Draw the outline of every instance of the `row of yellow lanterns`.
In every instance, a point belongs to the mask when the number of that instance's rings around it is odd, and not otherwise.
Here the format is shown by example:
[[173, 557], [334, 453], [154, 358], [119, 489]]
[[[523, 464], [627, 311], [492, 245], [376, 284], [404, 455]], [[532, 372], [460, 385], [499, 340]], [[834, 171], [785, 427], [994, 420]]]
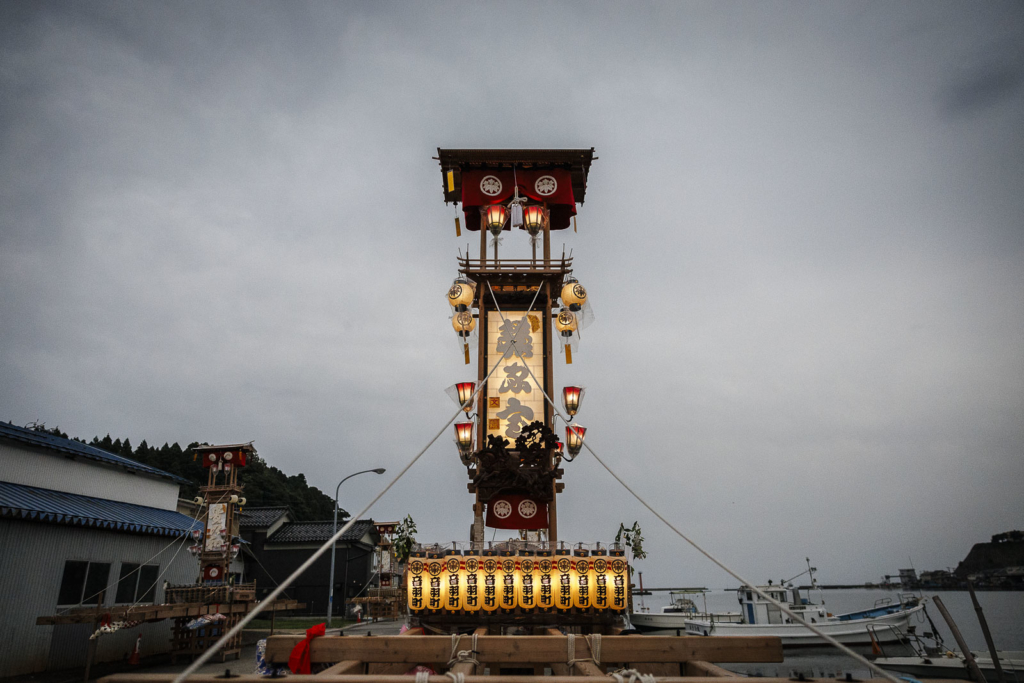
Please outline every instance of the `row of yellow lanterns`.
[[567, 551], [556, 551], [556, 556], [538, 555], [498, 556], [486, 550], [484, 557], [474, 553], [462, 555], [452, 550], [447, 556], [423, 558], [421, 553], [415, 553], [409, 560], [406, 581], [408, 608], [415, 613], [430, 611], [463, 612], [510, 610], [567, 611], [574, 609], [624, 611], [627, 605], [628, 565], [622, 554], [588, 556], [583, 555], [569, 556]]

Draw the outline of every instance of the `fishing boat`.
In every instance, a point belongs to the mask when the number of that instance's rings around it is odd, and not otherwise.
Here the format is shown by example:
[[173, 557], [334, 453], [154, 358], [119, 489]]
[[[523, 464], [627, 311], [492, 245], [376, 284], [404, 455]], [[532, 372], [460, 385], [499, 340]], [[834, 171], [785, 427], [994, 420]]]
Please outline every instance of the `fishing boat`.
[[[919, 653], [912, 656], [886, 657], [878, 657], [873, 661], [884, 669], [909, 675], [919, 679], [927, 678], [966, 679], [970, 678], [965, 657], [961, 653], [948, 650], [938, 654]], [[1016, 680], [1018, 672], [1024, 673], [1024, 651], [996, 651], [1003, 671], [1009, 674], [1011, 680]], [[979, 668], [987, 681], [994, 683], [999, 683], [1000, 679], [990, 654], [972, 653]]]
[[[759, 586], [760, 590], [776, 601], [785, 605], [805, 622], [815, 625], [823, 632], [841, 642], [850, 645], [903, 641], [913, 618], [923, 619], [924, 602], [915, 596], [899, 596], [898, 603], [886, 598], [878, 602], [870, 609], [842, 614], [833, 614], [827, 611], [825, 605], [812, 603], [809, 598], [802, 597], [798, 588], [768, 585]], [[785, 648], [826, 645], [825, 640], [793, 620], [775, 605], [748, 587], [741, 587], [737, 592], [741, 611], [685, 616], [680, 616], [686, 635], [715, 636], [755, 635], [780, 637]]]
[[[681, 635], [685, 627], [685, 620], [707, 616], [706, 597], [707, 590], [703, 588], [684, 588], [669, 591], [670, 600], [668, 605], [663, 607], [657, 612], [652, 612], [648, 607], [642, 607], [630, 613], [630, 622], [633, 628], [642, 633], [655, 633], [661, 635]], [[703, 610], [699, 609], [695, 600], [703, 598]]]

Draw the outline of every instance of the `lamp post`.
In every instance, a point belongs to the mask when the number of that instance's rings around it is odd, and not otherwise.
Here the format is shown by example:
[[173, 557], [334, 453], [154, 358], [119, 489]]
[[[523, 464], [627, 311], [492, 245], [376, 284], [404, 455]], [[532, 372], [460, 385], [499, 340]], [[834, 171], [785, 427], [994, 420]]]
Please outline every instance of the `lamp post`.
[[[349, 475], [341, 480], [336, 487], [336, 493], [334, 501], [334, 516], [332, 537], [337, 534], [338, 522], [338, 498], [341, 485], [348, 479], [360, 474], [369, 473], [383, 474], [386, 471], [384, 467], [360, 471]], [[330, 576], [329, 581], [329, 596], [327, 620], [327, 627], [331, 628], [333, 609], [333, 590], [335, 566], [336, 548], [336, 540], [332, 545]], [[347, 567], [347, 557], [346, 555], [346, 569]]]

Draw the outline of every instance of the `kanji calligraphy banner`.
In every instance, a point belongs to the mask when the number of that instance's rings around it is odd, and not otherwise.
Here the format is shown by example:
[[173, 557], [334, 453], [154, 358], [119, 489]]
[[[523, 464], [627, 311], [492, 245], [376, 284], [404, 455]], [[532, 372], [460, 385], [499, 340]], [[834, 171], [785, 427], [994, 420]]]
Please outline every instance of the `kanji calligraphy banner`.
[[485, 408], [486, 434], [500, 436], [513, 444], [524, 426], [534, 421], [543, 421], [545, 416], [542, 386], [544, 378], [542, 314], [538, 312], [514, 311], [489, 311], [487, 318], [487, 367], [491, 367], [501, 359], [498, 369], [492, 374], [487, 383]]
[[548, 204], [551, 215], [551, 229], [566, 229], [576, 211], [570, 172], [564, 169], [532, 170], [517, 169], [514, 173], [510, 170], [468, 170], [461, 173], [462, 201], [468, 229], [477, 231], [480, 227], [479, 207], [505, 202], [514, 196], [514, 189], [518, 186], [520, 196]]
[[487, 504], [486, 525], [491, 528], [536, 530], [548, 528], [548, 507], [546, 502], [540, 501], [521, 495], [503, 494], [492, 498]]

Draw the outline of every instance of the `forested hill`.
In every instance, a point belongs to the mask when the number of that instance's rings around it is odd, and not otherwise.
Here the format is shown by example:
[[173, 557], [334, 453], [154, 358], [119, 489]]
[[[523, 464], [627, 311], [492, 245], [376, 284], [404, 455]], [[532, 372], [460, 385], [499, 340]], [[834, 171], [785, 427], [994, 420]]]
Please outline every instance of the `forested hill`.
[[[248, 460], [247, 466], [240, 469], [240, 479], [245, 488], [244, 496], [249, 507], [275, 506], [288, 506], [298, 521], [329, 520], [333, 515], [333, 499], [315, 487], [309, 486], [303, 474], [289, 476], [277, 468], [269, 465], [259, 455]], [[199, 486], [207, 482], [207, 471], [193, 456], [192, 448], [203, 444], [195, 442], [183, 450], [178, 443], [164, 445], [158, 448], [151, 446], [144, 440], [134, 449], [128, 439], [111, 439], [109, 434], [102, 438], [94, 437], [90, 443], [76, 437], [75, 440], [177, 475], [189, 481], [190, 485], [182, 485], [180, 496], [189, 499], [197, 495]], [[70, 438], [57, 427], [48, 429], [40, 425], [32, 428], [66, 438]], [[339, 518], [348, 517], [347, 513], [339, 511]]]

